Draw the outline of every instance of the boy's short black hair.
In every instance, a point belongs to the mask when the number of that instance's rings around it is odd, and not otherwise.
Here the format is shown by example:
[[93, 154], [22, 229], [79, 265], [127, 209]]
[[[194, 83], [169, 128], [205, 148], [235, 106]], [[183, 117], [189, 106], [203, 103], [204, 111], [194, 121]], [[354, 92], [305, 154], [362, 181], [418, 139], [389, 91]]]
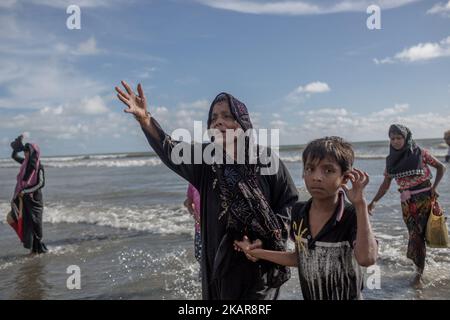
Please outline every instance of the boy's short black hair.
[[308, 160], [312, 161], [316, 160], [320, 161], [328, 157], [336, 161], [339, 165], [343, 173], [351, 170], [353, 165], [354, 159], [354, 152], [351, 144], [340, 137], [335, 136], [331, 136], [314, 140], [308, 143], [302, 155], [302, 160], [304, 165]]

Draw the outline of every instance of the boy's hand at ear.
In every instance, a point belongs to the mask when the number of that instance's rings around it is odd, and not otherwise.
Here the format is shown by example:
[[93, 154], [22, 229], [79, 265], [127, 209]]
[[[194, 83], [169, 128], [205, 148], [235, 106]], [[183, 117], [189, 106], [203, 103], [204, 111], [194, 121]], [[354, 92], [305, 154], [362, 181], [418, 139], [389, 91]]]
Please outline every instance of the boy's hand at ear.
[[356, 231], [356, 237], [354, 245], [354, 255], [359, 265], [366, 267], [375, 264], [378, 256], [378, 245], [376, 241], [370, 224], [368, 208], [364, 194], [364, 189], [369, 182], [369, 177], [367, 173], [357, 169], [354, 169], [347, 175], [352, 184], [352, 189], [349, 189], [346, 185], [342, 185], [342, 187], [345, 191], [348, 198], [352, 203], [356, 211], [357, 222]]
[[366, 200], [364, 194], [364, 190], [369, 182], [369, 176], [367, 173], [355, 168], [351, 172], [347, 174], [348, 177], [352, 184], [351, 190], [345, 183], [341, 186], [344, 190], [350, 202], [355, 206], [362, 205], [366, 206]]

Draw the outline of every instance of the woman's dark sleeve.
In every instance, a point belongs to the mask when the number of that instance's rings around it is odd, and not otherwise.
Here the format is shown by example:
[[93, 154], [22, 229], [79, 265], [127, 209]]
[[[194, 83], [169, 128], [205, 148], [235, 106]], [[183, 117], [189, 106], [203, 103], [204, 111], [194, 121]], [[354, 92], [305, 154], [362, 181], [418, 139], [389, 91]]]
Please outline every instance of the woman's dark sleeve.
[[25, 159], [19, 156], [17, 151], [14, 150], [12, 153], [11, 158], [13, 159], [20, 164], [22, 164], [24, 160]]
[[[155, 139], [151, 134], [143, 130], [146, 137], [150, 145], [165, 165], [177, 174], [185, 179], [193, 185], [197, 190], [201, 190], [199, 184], [201, 180], [203, 161], [201, 156], [198, 164], [194, 164], [194, 153], [196, 149], [203, 156], [203, 148], [201, 144], [188, 143], [186, 142], [173, 140], [170, 136], [163, 131], [159, 124], [155, 119], [151, 118], [153, 124], [157, 130], [159, 137]], [[181, 149], [186, 150], [190, 150], [191, 155], [190, 156], [189, 163], [175, 163], [171, 157], [173, 149], [177, 148], [176, 152]]]
[[37, 183], [36, 185], [23, 190], [22, 192], [25, 194], [32, 193], [44, 187], [45, 185], [45, 177], [44, 170], [41, 168], [40, 167], [38, 175], [39, 174]]
[[271, 198], [272, 208], [280, 223], [283, 227], [282, 234], [284, 241], [288, 239], [291, 227], [291, 212], [293, 207], [298, 201], [298, 191], [289, 172], [281, 159], [278, 159], [279, 165], [277, 172], [273, 175], [272, 179]]

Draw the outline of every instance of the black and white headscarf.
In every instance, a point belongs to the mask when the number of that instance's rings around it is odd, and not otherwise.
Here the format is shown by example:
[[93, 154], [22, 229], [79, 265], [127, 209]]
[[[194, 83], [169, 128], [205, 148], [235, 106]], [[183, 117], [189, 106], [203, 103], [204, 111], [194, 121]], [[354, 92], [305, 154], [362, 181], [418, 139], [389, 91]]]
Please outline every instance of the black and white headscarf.
[[401, 178], [409, 176], [424, 175], [422, 160], [422, 152], [419, 146], [418, 147], [412, 138], [412, 134], [408, 127], [398, 124], [392, 124], [389, 129], [389, 134], [397, 134], [403, 136], [405, 140], [405, 145], [399, 150], [397, 150], [390, 144], [390, 151], [388, 156], [386, 159], [386, 168], [388, 176], [392, 178]]

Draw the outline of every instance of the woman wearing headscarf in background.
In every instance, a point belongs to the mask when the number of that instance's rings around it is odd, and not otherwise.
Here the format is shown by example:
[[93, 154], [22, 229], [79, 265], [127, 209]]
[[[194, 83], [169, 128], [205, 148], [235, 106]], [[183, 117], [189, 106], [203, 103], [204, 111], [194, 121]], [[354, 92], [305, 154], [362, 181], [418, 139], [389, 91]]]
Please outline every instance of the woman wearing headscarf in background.
[[[259, 165], [248, 162], [237, 164], [235, 160], [209, 164], [202, 159], [201, 163], [175, 163], [171, 158], [173, 149], [183, 142], [175, 141], [163, 131], [158, 123], [147, 111], [147, 102], [140, 84], [137, 96], [125, 82], [122, 82], [126, 92], [117, 87], [118, 98], [129, 107], [124, 112], [133, 114], [138, 121], [149, 143], [165, 165], [192, 184], [199, 191], [201, 198], [201, 218], [202, 258], [201, 262], [203, 299], [248, 299], [257, 300], [278, 298], [280, 286], [289, 279], [289, 268], [261, 261], [253, 263], [233, 248], [234, 240], [241, 239], [247, 232], [254, 245], [281, 251], [285, 249], [292, 205], [298, 200], [298, 193], [290, 175], [280, 159], [277, 173], [269, 175], [261, 174]], [[246, 106], [230, 94], [222, 93], [217, 96], [211, 104], [208, 116], [208, 128], [221, 131], [216, 138], [222, 138], [225, 145], [236, 145], [236, 141], [226, 141], [226, 131], [241, 129], [245, 131], [253, 127]], [[201, 147], [202, 153], [209, 144], [188, 144], [193, 160], [197, 146]], [[222, 151], [223, 157], [234, 157]]]
[[[435, 215], [442, 211], [437, 201], [438, 194], [437, 187], [443, 176], [445, 171], [445, 166], [425, 149], [418, 147], [412, 137], [412, 133], [407, 127], [397, 124], [392, 124], [389, 129], [390, 147], [390, 152], [386, 159], [386, 165], [385, 178], [373, 200], [369, 205], [369, 212], [373, 211], [377, 202], [382, 198], [389, 189], [392, 179], [395, 179], [399, 187], [403, 219], [408, 229], [409, 239], [407, 253], [407, 257], [413, 261], [417, 268], [417, 272], [414, 282], [415, 286], [420, 284], [425, 265], [426, 250], [425, 239], [426, 228], [432, 205]], [[437, 169], [437, 173], [434, 183], [431, 183], [432, 175], [429, 165]]]
[[[24, 145], [22, 141], [23, 136], [19, 136], [11, 145], [13, 149], [12, 158], [21, 165], [19, 173], [17, 176], [17, 181], [11, 206], [11, 211], [7, 217], [7, 221], [16, 232], [23, 245], [26, 249], [30, 249], [31, 254], [37, 254], [44, 253], [48, 250], [42, 240], [42, 227], [43, 199], [41, 190], [44, 186], [45, 182], [44, 169], [40, 162], [40, 151], [38, 145], [28, 143]], [[21, 158], [18, 153], [23, 151], [25, 158]]]
[[444, 139], [446, 143], [448, 146], [448, 151], [446, 157], [445, 155], [445, 160], [447, 163], [450, 162], [450, 130], [449, 130], [444, 133]]

